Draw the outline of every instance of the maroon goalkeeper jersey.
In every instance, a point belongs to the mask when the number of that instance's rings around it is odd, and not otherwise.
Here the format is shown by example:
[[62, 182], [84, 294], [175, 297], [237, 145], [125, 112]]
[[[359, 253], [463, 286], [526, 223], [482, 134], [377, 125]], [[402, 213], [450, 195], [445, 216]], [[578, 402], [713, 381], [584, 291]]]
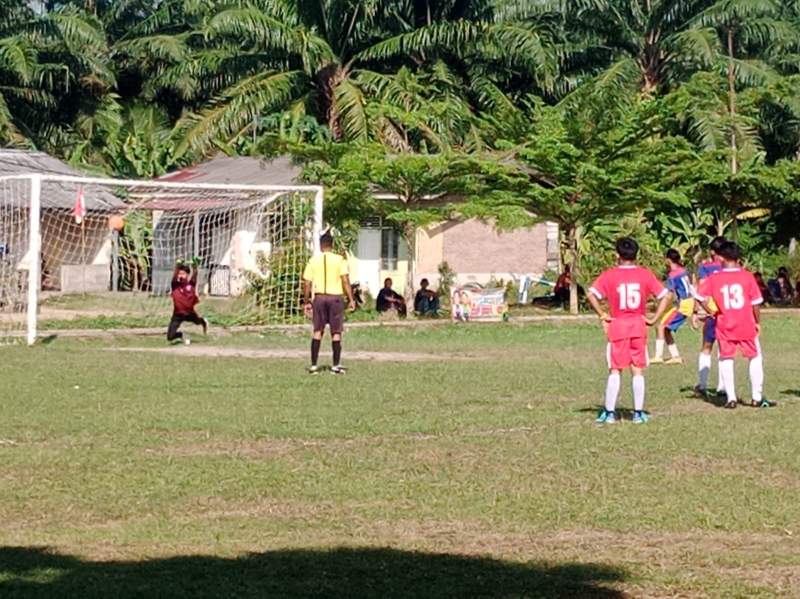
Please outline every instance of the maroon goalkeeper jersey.
[[194, 312], [194, 307], [199, 301], [196, 291], [196, 286], [189, 279], [182, 281], [173, 278], [172, 285], [172, 296], [174, 308], [173, 310], [175, 314], [184, 315], [190, 314]]

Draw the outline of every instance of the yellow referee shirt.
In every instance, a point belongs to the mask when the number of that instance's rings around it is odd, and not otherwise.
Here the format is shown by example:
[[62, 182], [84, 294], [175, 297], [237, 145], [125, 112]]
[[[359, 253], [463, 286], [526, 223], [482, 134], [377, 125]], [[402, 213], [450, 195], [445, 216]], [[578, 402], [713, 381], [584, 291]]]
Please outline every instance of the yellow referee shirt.
[[344, 291], [342, 283], [342, 276], [349, 275], [347, 261], [341, 256], [328, 251], [311, 258], [306, 266], [303, 276], [304, 281], [308, 281], [312, 282], [314, 294], [335, 295], [343, 295]]

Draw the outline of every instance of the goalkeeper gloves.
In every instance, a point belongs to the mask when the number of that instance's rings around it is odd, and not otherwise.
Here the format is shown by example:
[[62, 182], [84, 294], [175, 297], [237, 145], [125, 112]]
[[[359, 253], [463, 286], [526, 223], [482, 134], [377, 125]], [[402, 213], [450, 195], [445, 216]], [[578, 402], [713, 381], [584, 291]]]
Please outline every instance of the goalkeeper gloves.
[[191, 262], [192, 266], [197, 267], [200, 265], [202, 260], [201, 259], [199, 256], [194, 256]]

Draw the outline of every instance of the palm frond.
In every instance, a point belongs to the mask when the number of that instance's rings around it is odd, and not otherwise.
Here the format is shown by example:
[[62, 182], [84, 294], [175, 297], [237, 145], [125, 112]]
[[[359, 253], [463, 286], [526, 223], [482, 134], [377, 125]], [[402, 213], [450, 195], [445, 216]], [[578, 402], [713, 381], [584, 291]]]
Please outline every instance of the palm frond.
[[459, 55], [469, 46], [480, 40], [487, 30], [487, 23], [475, 23], [464, 20], [453, 22], [440, 22], [389, 38], [373, 45], [357, 55], [359, 59], [367, 61], [372, 60], [384, 60], [400, 56], [418, 56], [438, 50], [445, 50], [449, 53]]
[[190, 153], [201, 155], [211, 148], [216, 139], [226, 140], [232, 135], [253, 123], [265, 111], [277, 109], [288, 104], [299, 92], [306, 78], [305, 74], [299, 71], [275, 73], [260, 73], [245, 79], [228, 89], [210, 105], [198, 114], [189, 114], [182, 118], [176, 126], [176, 155], [180, 157]]
[[368, 136], [368, 123], [365, 108], [365, 100], [361, 89], [348, 77], [343, 77], [333, 91], [333, 98], [332, 115], [342, 128], [346, 139], [356, 141], [365, 141]]
[[118, 56], [125, 56], [135, 59], [155, 59], [175, 63], [184, 61], [189, 59], [190, 48], [186, 43], [186, 35], [155, 34], [122, 41], [113, 46], [113, 53]]
[[31, 82], [35, 66], [37, 62], [38, 58], [36, 50], [24, 37], [17, 35], [4, 38], [0, 38], [0, 72], [4, 71], [10, 71], [21, 83], [27, 83]]

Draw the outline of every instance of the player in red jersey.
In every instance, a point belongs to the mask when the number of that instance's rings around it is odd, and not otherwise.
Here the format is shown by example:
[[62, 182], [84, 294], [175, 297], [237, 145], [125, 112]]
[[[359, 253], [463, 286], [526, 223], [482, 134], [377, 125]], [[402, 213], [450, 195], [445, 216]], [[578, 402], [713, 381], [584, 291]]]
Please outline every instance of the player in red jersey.
[[749, 375], [751, 386], [751, 404], [755, 407], [771, 407], [775, 404], [764, 399], [762, 394], [764, 380], [763, 359], [759, 342], [760, 320], [760, 306], [764, 300], [754, 275], [740, 266], [741, 252], [737, 244], [727, 242], [717, 251], [722, 260], [723, 268], [703, 281], [697, 291], [697, 298], [710, 312], [716, 309], [716, 336], [719, 346], [719, 366], [727, 396], [726, 408], [735, 408], [737, 404], [735, 389], [734, 360], [739, 351], [749, 360]]
[[[587, 295], [588, 301], [603, 322], [608, 339], [607, 351], [609, 371], [605, 397], [605, 404], [597, 419], [598, 423], [614, 423], [617, 419], [615, 409], [620, 387], [621, 371], [630, 367], [633, 375], [632, 383], [634, 402], [633, 422], [642, 423], [648, 421], [644, 410], [645, 392], [644, 369], [648, 366], [647, 345], [647, 325], [652, 325], [660, 319], [670, 304], [670, 293], [651, 271], [636, 264], [639, 246], [634, 239], [622, 238], [617, 241], [618, 265], [602, 273], [591, 286]], [[651, 295], [661, 300], [655, 315], [651, 318], [646, 318], [647, 300]], [[608, 314], [600, 305], [603, 300], [608, 304]]]

